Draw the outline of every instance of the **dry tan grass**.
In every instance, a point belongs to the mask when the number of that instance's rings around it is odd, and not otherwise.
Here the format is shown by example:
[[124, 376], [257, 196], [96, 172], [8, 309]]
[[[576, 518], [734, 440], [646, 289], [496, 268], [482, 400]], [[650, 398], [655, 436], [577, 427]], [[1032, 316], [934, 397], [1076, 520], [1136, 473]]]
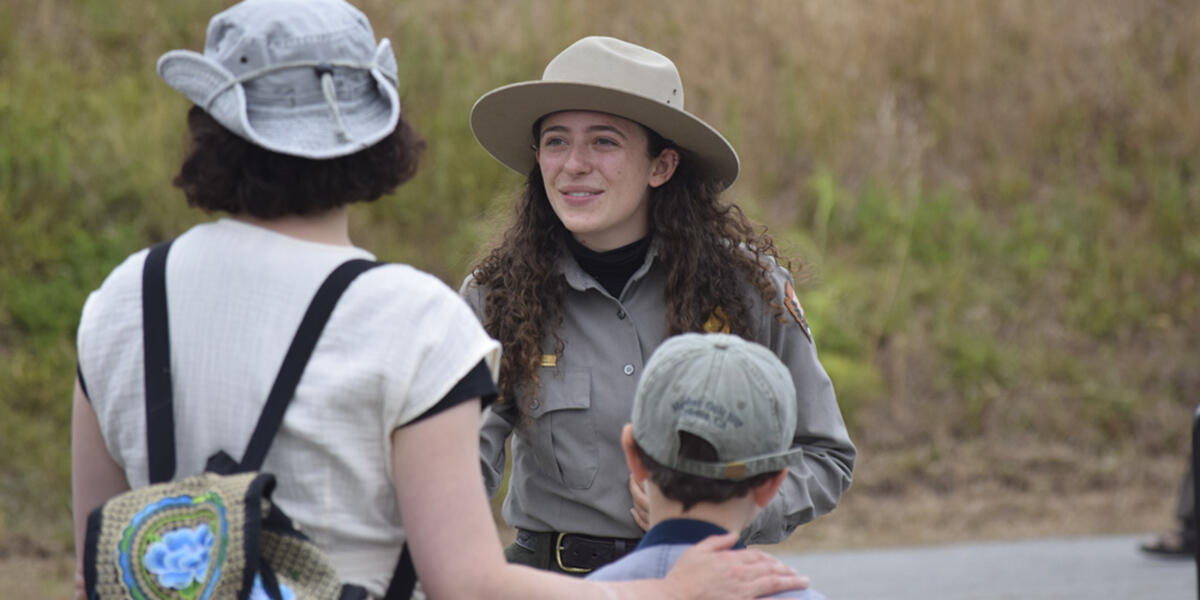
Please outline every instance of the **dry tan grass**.
[[1093, 457], [1090, 461], [1080, 460], [1078, 451], [1062, 445], [1031, 444], [1002, 451], [981, 442], [948, 449], [864, 455], [856, 473], [856, 484], [833, 513], [799, 529], [777, 549], [783, 552], [934, 544], [969, 541], [1162, 531], [1174, 527], [1175, 492], [1182, 476], [1182, 461], [1169, 457], [1147, 460], [1120, 454]]
[[985, 486], [976, 486], [980, 489], [959, 490], [951, 493], [939, 493], [926, 489], [914, 489], [884, 498], [850, 493], [834, 513], [800, 529], [784, 543], [764, 549], [774, 552], [800, 552], [933, 545], [938, 544], [1105, 534], [1146, 533], [1167, 530], [1175, 526], [1170, 517], [1174, 509], [1174, 497], [1157, 489], [1135, 488], [1119, 492], [1101, 491], [1071, 494], [998, 492]]
[[64, 555], [57, 557], [0, 557], [0, 597], [8, 599], [66, 599], [72, 597], [74, 564], [73, 557]]

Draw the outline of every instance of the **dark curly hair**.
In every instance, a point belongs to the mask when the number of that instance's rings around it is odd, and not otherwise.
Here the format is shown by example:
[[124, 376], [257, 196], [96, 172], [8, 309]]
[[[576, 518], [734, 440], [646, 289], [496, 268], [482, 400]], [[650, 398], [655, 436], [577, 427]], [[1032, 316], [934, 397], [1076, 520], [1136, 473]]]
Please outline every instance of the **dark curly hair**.
[[[702, 331], [710, 316], [720, 318], [732, 333], [751, 339], [756, 318], [744, 291], [747, 282], [753, 284], [777, 318], [782, 318], [782, 308], [775, 300], [777, 291], [769, 276], [769, 256], [785, 266], [765, 228], [756, 228], [736, 205], [721, 201], [722, 185], [696, 169], [697, 161], [684, 150], [675, 148], [681, 156], [677, 170], [669, 181], [650, 192], [649, 230], [659, 245], [658, 260], [666, 270], [665, 298], [668, 335]], [[557, 331], [563, 317], [560, 303], [567, 285], [555, 265], [566, 250], [564, 239], [569, 233], [550, 207], [538, 165], [533, 166], [515, 208], [515, 220], [499, 244], [473, 270], [474, 283], [483, 289], [484, 327], [490, 335], [500, 341], [503, 349], [499, 380], [502, 403], [516, 400], [522, 423], [527, 423], [532, 394], [520, 391], [536, 389], [543, 339], [553, 336], [555, 354], [561, 354], [565, 346]], [[651, 159], [673, 145], [655, 132], [643, 127], [649, 136], [648, 152]]]
[[372, 146], [350, 155], [321, 160], [281, 154], [258, 146], [232, 133], [199, 107], [193, 105], [187, 117], [190, 136], [189, 150], [172, 184], [183, 190], [189, 205], [211, 212], [222, 211], [235, 215], [248, 215], [262, 219], [318, 214], [354, 202], [371, 202], [392, 191], [415, 174], [425, 143], [402, 116], [394, 131]]

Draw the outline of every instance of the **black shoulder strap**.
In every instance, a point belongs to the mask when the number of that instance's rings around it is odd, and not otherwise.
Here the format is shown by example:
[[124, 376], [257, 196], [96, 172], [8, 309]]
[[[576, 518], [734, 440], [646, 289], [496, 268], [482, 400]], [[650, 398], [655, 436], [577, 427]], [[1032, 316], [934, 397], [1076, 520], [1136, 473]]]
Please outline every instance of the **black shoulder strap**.
[[165, 278], [166, 257], [173, 240], [168, 240], [152, 247], [144, 263], [142, 289], [143, 335], [144, 352], [146, 433], [150, 484], [172, 480], [175, 470], [175, 447], [173, 413], [173, 397], [170, 367], [170, 355]]
[[295, 334], [240, 464], [242, 471], [254, 471], [260, 469], [274, 437], [278, 430], [303, 372], [327, 321], [343, 292], [358, 275], [384, 263], [362, 259], [353, 259], [342, 264], [329, 275], [312, 300]]
[[[1194, 509], [1195, 498], [1200, 498], [1200, 407], [1197, 407], [1193, 417], [1192, 440], [1192, 454], [1188, 472], [1191, 477], [1191, 481], [1184, 485], [1191, 485], [1193, 493], [1193, 511]], [[1200, 534], [1200, 520], [1193, 518], [1191, 525], [1192, 529], [1191, 534], [1196, 535]], [[1197, 569], [1200, 569], [1200, 547], [1194, 553], [1194, 559], [1197, 565]], [[1200, 586], [1200, 577], [1198, 577], [1198, 586]], [[1184, 532], [1185, 537], [1189, 532]]]
[[405, 543], [393, 574], [391, 582], [386, 592], [383, 600], [407, 600], [412, 597], [417, 579], [408, 543]]

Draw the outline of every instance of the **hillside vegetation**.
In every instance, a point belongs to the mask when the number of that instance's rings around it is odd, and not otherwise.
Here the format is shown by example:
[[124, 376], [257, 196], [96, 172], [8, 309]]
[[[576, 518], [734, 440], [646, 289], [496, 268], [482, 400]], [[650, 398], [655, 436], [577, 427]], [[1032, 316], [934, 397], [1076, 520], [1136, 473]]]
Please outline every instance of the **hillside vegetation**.
[[[992, 535], [995, 522], [1034, 515], [1065, 515], [1048, 530], [1119, 530], [1162, 517], [1178, 480], [1200, 387], [1200, 3], [1187, 0], [1075, 2], [960, 0], [593, 2], [581, 1], [362, 0], [378, 34], [394, 42], [406, 115], [430, 142], [421, 173], [394, 195], [353, 213], [352, 237], [384, 259], [413, 263], [455, 286], [507, 221], [519, 177], [494, 162], [473, 140], [466, 119], [474, 99], [497, 85], [537, 77], [550, 57], [582, 35], [609, 34], [655, 48], [676, 60], [686, 85], [686, 107], [726, 133], [741, 155], [743, 172], [729, 194], [772, 233], [808, 279], [800, 295], [861, 456], [853, 487], [823, 539], [834, 546], [887, 537], [898, 507], [927, 506], [923, 513], [967, 535]], [[186, 100], [154, 75], [156, 57], [172, 48], [202, 49], [206, 20], [226, 2], [120, 2], [116, 0], [6, 0], [0, 7], [0, 553], [59, 553], [70, 547], [69, 426], [75, 328], [85, 296], [129, 253], [211, 217], [188, 208], [170, 181], [182, 155]], [[1109, 519], [1071, 525], [1072, 497]], [[1003, 503], [1005, 498], [1054, 499], [1067, 505]]]

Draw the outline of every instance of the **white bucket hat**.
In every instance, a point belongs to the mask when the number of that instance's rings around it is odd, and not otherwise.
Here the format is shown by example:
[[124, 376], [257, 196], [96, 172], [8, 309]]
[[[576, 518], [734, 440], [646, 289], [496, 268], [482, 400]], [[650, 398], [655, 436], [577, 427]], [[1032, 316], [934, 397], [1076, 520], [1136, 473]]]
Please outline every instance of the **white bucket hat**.
[[693, 154], [701, 163], [704, 171], [728, 188], [736, 178], [740, 169], [736, 151], [720, 133], [684, 109], [684, 91], [678, 71], [670, 59], [652, 50], [611, 37], [592, 36], [581, 39], [564, 50], [548, 64], [541, 79], [507, 85], [488, 92], [475, 103], [470, 116], [471, 128], [477, 140], [497, 160], [521, 174], [528, 174], [535, 164], [532, 133], [533, 123], [548, 114], [568, 110], [586, 110], [613, 114], [639, 123]]
[[280, 153], [316, 159], [326, 159], [351, 154], [373, 145], [395, 129], [400, 114], [395, 57], [387, 38], [377, 44], [371, 25], [363, 13], [343, 0], [246, 0], [214, 16], [208, 25], [204, 55], [188, 50], [173, 50], [161, 56], [157, 64], [158, 75], [232, 132], [256, 145]]

